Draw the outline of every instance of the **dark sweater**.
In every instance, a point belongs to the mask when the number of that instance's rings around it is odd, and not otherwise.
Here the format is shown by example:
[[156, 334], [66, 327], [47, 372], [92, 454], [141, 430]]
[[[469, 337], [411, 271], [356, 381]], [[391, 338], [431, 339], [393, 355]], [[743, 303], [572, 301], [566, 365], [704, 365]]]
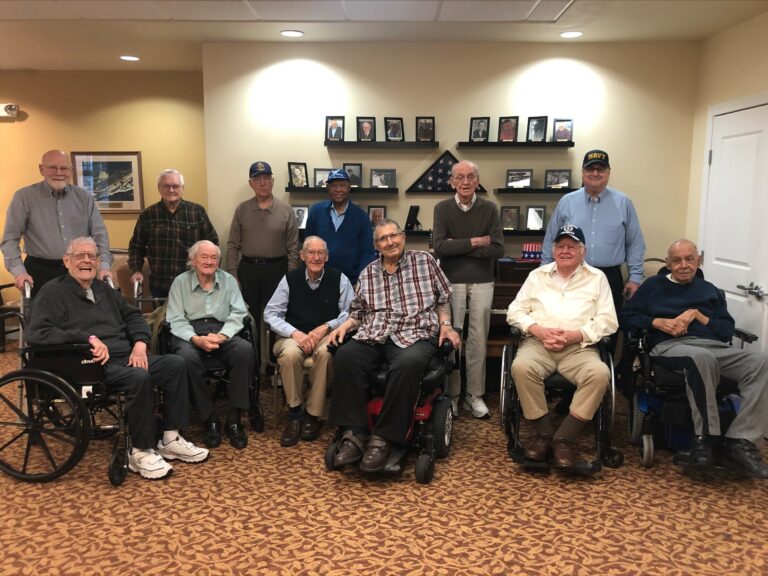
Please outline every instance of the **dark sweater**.
[[[438, 203], [434, 208], [433, 231], [433, 244], [436, 258], [440, 259], [440, 265], [451, 283], [480, 283], [493, 282], [495, 261], [504, 256], [504, 239], [498, 210], [494, 202], [477, 197], [475, 203], [469, 211], [465, 212], [460, 209], [453, 196]], [[487, 246], [472, 248], [471, 237], [491, 236], [491, 244]]]
[[339, 316], [339, 305], [341, 272], [335, 269], [326, 267], [320, 284], [314, 291], [310, 288], [306, 280], [306, 271], [302, 269], [293, 270], [285, 274], [289, 289], [289, 301], [285, 318], [288, 323], [304, 333], [308, 333], [315, 328]]
[[116, 291], [103, 282], [94, 280], [91, 286], [94, 295], [95, 303], [87, 299], [86, 292], [72, 276], [66, 274], [46, 283], [33, 300], [26, 336], [29, 342], [34, 344], [51, 345], [77, 343], [87, 343], [89, 335], [94, 335], [104, 342], [113, 357], [129, 355], [135, 341], [150, 342], [151, 332], [140, 311], [131, 305]]
[[735, 323], [727, 310], [725, 298], [715, 286], [701, 278], [697, 277], [690, 283], [680, 284], [673, 282], [664, 275], [657, 275], [646, 280], [631, 299], [625, 304], [620, 315], [620, 322], [623, 329], [648, 329], [648, 349], [651, 350], [659, 343], [675, 337], [652, 327], [652, 323], [655, 318], [671, 319], [676, 317], [686, 310], [694, 308], [710, 319], [706, 325], [694, 320], [689, 326], [686, 336], [729, 342], [733, 335]]

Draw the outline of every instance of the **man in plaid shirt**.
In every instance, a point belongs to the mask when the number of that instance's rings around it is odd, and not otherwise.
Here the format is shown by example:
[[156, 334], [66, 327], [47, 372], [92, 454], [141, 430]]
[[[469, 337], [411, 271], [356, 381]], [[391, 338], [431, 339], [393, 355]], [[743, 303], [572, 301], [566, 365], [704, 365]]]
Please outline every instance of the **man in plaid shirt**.
[[[418, 397], [421, 377], [428, 363], [443, 340], [448, 339], [458, 349], [461, 338], [452, 327], [450, 302], [451, 294], [450, 283], [432, 256], [424, 251], [405, 251], [404, 233], [396, 222], [385, 218], [374, 229], [374, 244], [382, 256], [362, 270], [349, 311], [349, 319], [328, 335], [331, 343], [341, 343], [349, 330], [357, 330], [352, 339], [338, 350], [334, 360], [335, 373], [329, 421], [346, 429], [333, 463], [338, 466], [361, 461], [360, 469], [369, 473], [384, 469], [392, 444], [405, 444]], [[368, 385], [384, 361], [389, 365], [387, 385], [381, 412], [368, 440], [366, 405], [368, 398]]]
[[158, 185], [161, 201], [148, 207], [139, 217], [129, 244], [129, 267], [132, 272], [131, 282], [144, 281], [141, 271], [147, 256], [151, 270], [151, 295], [156, 298], [167, 298], [170, 287], [175, 277], [187, 270], [187, 257], [189, 248], [199, 240], [208, 240], [218, 245], [218, 236], [204, 208], [197, 204], [183, 200], [184, 182], [183, 174], [174, 169], [165, 169], [159, 176]]

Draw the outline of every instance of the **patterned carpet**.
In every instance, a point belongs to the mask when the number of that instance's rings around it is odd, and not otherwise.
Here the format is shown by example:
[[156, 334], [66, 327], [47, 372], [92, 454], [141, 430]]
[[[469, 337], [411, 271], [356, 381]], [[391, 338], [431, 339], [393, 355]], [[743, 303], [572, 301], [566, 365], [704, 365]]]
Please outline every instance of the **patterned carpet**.
[[[80, 464], [62, 478], [48, 484], [27, 484], [0, 474], [0, 575], [140, 574], [421, 575], [551, 574], [556, 575], [768, 575], [768, 483], [723, 476], [705, 481], [688, 477], [671, 463], [671, 454], [659, 453], [654, 469], [642, 469], [636, 449], [625, 444], [623, 405], [618, 424], [618, 442], [626, 451], [626, 464], [618, 470], [607, 469], [591, 479], [527, 473], [517, 468], [507, 456], [493, 395], [489, 394], [495, 418], [481, 422], [464, 416], [455, 423], [451, 456], [438, 462], [431, 486], [415, 483], [413, 463], [397, 478], [373, 478], [353, 471], [325, 472], [323, 456], [331, 432], [325, 427], [320, 441], [282, 449], [271, 416], [271, 392], [264, 399], [268, 428], [263, 434], [249, 433], [249, 447], [239, 452], [226, 445], [214, 450], [208, 462], [199, 465], [177, 464], [174, 475], [165, 481], [149, 482], [131, 473], [121, 488], [113, 488], [105, 477], [111, 441], [93, 441]], [[4, 373], [14, 367], [15, 357], [6, 354], [0, 361]], [[188, 436], [199, 442], [201, 430], [193, 429]]]

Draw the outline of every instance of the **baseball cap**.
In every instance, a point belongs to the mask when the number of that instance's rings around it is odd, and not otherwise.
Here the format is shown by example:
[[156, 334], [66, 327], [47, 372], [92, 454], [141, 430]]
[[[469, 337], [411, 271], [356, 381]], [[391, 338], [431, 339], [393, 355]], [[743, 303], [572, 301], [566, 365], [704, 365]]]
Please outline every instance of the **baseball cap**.
[[583, 231], [578, 227], [574, 225], [570, 224], [565, 224], [564, 226], [560, 227], [555, 237], [555, 242], [564, 237], [569, 237], [585, 245], [585, 237]]
[[253, 163], [250, 167], [249, 172], [249, 179], [259, 175], [264, 174], [272, 175], [272, 170], [270, 165], [266, 162], [258, 161]]
[[329, 183], [333, 181], [338, 180], [350, 181], [350, 177], [346, 171], [342, 169], [332, 169], [329, 173], [326, 179], [326, 183]]
[[596, 149], [590, 151], [585, 154], [582, 166], [584, 168], [596, 163], [600, 163], [604, 164], [610, 169], [609, 156], [605, 151]]

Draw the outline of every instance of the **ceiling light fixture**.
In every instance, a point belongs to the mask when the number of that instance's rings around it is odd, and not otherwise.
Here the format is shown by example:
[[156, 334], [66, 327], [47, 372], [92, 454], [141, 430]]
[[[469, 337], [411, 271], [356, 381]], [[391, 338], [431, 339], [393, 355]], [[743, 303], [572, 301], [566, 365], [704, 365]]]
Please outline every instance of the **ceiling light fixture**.
[[124, 56], [120, 56], [120, 59], [124, 61], [131, 62], [135, 62], [140, 61], [140, 58], [136, 56], [126, 55], [122, 55]]
[[280, 33], [283, 37], [294, 38], [302, 37], [304, 34], [304, 32], [299, 30], [282, 30]]
[[584, 33], [577, 31], [568, 31], [560, 33], [560, 37], [564, 38], [565, 39], [572, 39], [581, 37]]

